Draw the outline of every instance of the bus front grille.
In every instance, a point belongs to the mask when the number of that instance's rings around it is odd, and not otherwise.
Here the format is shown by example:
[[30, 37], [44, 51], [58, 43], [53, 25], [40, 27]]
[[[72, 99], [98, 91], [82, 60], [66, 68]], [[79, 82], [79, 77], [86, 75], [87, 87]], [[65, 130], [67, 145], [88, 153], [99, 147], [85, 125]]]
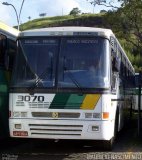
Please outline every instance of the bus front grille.
[[38, 117], [51, 118], [79, 118], [80, 117], [80, 113], [72, 113], [74, 112], [70, 113], [72, 112], [68, 113], [64, 112], [59, 112], [57, 113], [57, 117], [53, 117], [55, 116], [53, 114], [56, 112], [32, 112], [32, 116], [34, 117]]
[[30, 129], [31, 133], [31, 135], [45, 135], [60, 136], [81, 136], [82, 130], [83, 129], [83, 125], [65, 125], [49, 124], [29, 124]]

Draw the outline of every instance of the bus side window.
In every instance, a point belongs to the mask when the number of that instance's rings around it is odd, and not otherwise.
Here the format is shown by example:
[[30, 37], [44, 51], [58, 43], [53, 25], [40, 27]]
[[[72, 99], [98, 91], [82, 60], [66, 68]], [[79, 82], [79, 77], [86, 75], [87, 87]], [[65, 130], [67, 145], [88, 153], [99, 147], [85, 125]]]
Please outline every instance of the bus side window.
[[111, 57], [112, 71], [112, 75], [111, 82], [112, 80], [111, 87], [112, 91], [115, 91], [116, 89], [116, 77], [115, 73], [116, 69], [115, 66], [115, 62], [116, 58], [115, 60], [116, 56], [116, 53], [113, 49], [112, 47], [111, 52]]
[[6, 42], [7, 44], [7, 40], [5, 36], [0, 34], [0, 66], [3, 67], [4, 67], [5, 63], [5, 57], [7, 45]]

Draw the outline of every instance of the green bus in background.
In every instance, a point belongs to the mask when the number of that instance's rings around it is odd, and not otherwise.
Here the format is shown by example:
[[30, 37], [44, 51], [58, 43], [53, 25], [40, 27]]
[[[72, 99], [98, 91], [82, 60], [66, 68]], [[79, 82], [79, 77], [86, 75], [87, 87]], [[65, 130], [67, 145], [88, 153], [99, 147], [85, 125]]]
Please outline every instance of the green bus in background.
[[11, 76], [12, 69], [14, 57], [16, 53], [16, 41], [19, 31], [1, 22], [0, 23], [0, 139], [7, 137], [9, 134], [8, 117], [9, 117], [8, 106], [8, 99], [9, 101], [8, 94], [8, 88]]

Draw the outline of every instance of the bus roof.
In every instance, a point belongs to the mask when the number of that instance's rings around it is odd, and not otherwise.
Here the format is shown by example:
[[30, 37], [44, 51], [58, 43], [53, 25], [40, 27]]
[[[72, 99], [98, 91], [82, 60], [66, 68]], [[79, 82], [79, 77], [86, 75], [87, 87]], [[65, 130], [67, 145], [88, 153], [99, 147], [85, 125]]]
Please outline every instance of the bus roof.
[[15, 39], [17, 38], [20, 32], [16, 29], [7, 25], [0, 21], [0, 33], [6, 35], [10, 38]]
[[87, 35], [90, 36], [88, 35], [96, 36], [94, 35], [99, 36], [104, 36], [109, 38], [111, 34], [112, 35], [114, 36], [113, 32], [109, 29], [98, 28], [88, 27], [52, 27], [50, 28], [46, 28], [30, 30], [25, 31], [21, 32], [20, 36], [22, 37], [29, 36], [60, 36], [65, 35], [63, 36], [79, 35], [85, 36]]

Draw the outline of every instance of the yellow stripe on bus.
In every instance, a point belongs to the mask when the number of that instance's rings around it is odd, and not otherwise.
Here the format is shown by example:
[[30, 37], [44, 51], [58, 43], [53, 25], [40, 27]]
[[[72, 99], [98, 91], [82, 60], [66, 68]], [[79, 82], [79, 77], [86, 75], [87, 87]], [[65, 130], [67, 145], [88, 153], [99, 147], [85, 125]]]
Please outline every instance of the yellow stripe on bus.
[[100, 94], [87, 94], [81, 106], [81, 109], [86, 110], [93, 110], [97, 104], [101, 96]]
[[0, 30], [2, 30], [8, 33], [11, 33], [13, 35], [18, 36], [19, 32], [18, 30], [5, 24], [0, 21]]

